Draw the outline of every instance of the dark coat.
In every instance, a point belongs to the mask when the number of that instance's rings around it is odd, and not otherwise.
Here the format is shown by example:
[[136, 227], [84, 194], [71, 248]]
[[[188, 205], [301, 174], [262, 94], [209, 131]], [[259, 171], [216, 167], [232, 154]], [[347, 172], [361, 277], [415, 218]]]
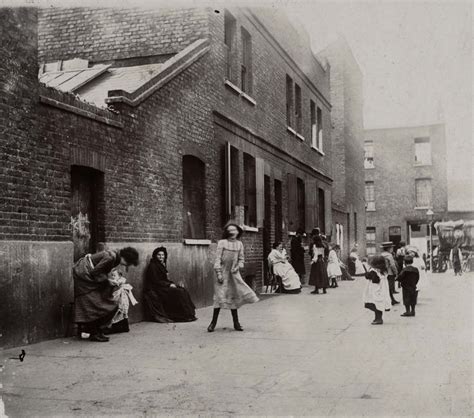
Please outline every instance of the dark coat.
[[171, 287], [174, 283], [168, 279], [168, 273], [166, 265], [155, 259], [152, 259], [147, 268], [145, 277], [144, 296], [146, 315], [149, 320], [157, 322], [183, 322], [195, 320], [195, 307], [187, 291], [182, 287]]
[[419, 272], [417, 268], [409, 265], [404, 268], [396, 278], [400, 283], [402, 287], [403, 291], [403, 301], [404, 305], [415, 305], [417, 300], [417, 292], [416, 287], [419, 280]]
[[290, 254], [291, 258], [291, 263], [294, 269], [298, 275], [303, 275], [306, 273], [304, 255], [306, 254], [302, 245], [302, 241], [300, 236], [293, 236], [291, 242], [291, 250]]
[[88, 323], [109, 316], [117, 310], [117, 304], [112, 298], [112, 292], [114, 288], [108, 280], [108, 275], [114, 267], [118, 266], [120, 262], [120, 255], [114, 251], [103, 251], [89, 256], [94, 266], [92, 269], [86, 256], [77, 261], [73, 267], [73, 272], [75, 305], [74, 314], [76, 323]]

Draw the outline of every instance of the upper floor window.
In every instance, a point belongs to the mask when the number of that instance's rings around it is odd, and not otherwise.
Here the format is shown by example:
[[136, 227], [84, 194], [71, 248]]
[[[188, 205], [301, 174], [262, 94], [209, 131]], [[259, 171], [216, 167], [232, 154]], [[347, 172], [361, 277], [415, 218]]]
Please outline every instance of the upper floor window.
[[305, 231], [305, 225], [306, 215], [305, 208], [306, 210], [305, 193], [305, 184], [303, 179], [297, 178], [297, 200], [298, 222], [298, 227]]
[[374, 168], [374, 146], [373, 141], [366, 141], [364, 144], [364, 168], [366, 169], [370, 169]]
[[317, 148], [321, 151], [323, 151], [323, 129], [322, 112], [321, 108], [317, 107], [317, 139], [318, 143]]
[[241, 76], [241, 90], [248, 94], [252, 94], [253, 81], [252, 66], [252, 46], [251, 35], [243, 28], [241, 28], [242, 50]]
[[205, 197], [205, 163], [198, 158], [191, 155], [184, 155], [182, 161], [183, 200], [183, 234], [184, 238], [196, 239], [205, 238], [206, 234], [205, 230], [206, 220]]
[[365, 184], [365, 190], [366, 210], [369, 211], [375, 211], [375, 195], [374, 182], [372, 181], [366, 181]]
[[415, 138], [415, 165], [431, 165], [431, 147], [430, 138]]
[[317, 133], [316, 112], [316, 108], [315, 104], [311, 99], [310, 104], [310, 109], [311, 129], [311, 145], [313, 148], [317, 148], [318, 144]]
[[287, 126], [289, 127], [293, 127], [293, 116], [294, 112], [293, 97], [293, 81], [291, 77], [287, 75], [286, 76], [286, 112]]
[[367, 243], [371, 243], [376, 241], [376, 228], [374, 227], [367, 227], [366, 230], [366, 239]]
[[296, 132], [300, 134], [302, 133], [302, 100], [301, 87], [297, 84], [295, 82], [295, 114], [296, 128]]
[[229, 81], [235, 82], [236, 76], [233, 70], [233, 66], [235, 46], [236, 20], [226, 9], [224, 17], [224, 41], [226, 48], [226, 76]]
[[415, 182], [416, 204], [416, 207], [421, 208], [427, 208], [431, 207], [432, 197], [432, 188], [431, 179], [416, 179]]

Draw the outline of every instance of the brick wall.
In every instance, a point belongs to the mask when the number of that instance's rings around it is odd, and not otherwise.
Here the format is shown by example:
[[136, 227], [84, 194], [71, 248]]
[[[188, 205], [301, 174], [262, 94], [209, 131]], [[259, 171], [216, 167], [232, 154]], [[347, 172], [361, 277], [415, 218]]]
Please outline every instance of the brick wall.
[[39, 10], [39, 21], [40, 29], [38, 41], [40, 62], [48, 62], [60, 59], [82, 58], [94, 61], [103, 61], [117, 59], [124, 59], [140, 56], [146, 56], [176, 53], [197, 39], [205, 37], [207, 33], [207, 11], [203, 9], [167, 9], [83, 8], [44, 8]]
[[[416, 210], [415, 191], [415, 178], [432, 178], [432, 201], [435, 220], [445, 217], [447, 212], [447, 182], [446, 159], [446, 144], [444, 126], [440, 124], [415, 127], [365, 130], [365, 139], [374, 141], [374, 160], [375, 168], [365, 170], [365, 181], [374, 181], [376, 212], [367, 212], [367, 226], [376, 227], [376, 238], [378, 243], [388, 239], [388, 227], [393, 226], [400, 226], [402, 230], [402, 240], [407, 241], [407, 222], [427, 222], [426, 209]], [[429, 137], [431, 141], [432, 157], [432, 166], [414, 166], [415, 147], [414, 142], [415, 137]]]

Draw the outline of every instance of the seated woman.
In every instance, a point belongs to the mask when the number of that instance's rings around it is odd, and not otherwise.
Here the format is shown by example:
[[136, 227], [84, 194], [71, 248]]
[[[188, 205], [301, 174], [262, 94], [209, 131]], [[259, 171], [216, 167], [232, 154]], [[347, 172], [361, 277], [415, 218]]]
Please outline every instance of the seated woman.
[[117, 302], [113, 300], [112, 293], [114, 288], [108, 279], [108, 274], [116, 267], [120, 264], [126, 267], [132, 265], [137, 266], [139, 261], [139, 255], [135, 248], [127, 247], [117, 251], [103, 251], [93, 254], [88, 254], [77, 261], [73, 267], [74, 291], [74, 321], [77, 323], [79, 331], [90, 333], [90, 341], [103, 342], [109, 341], [109, 338], [104, 335], [104, 330], [110, 323], [114, 317], [118, 308]]
[[154, 250], [146, 272], [144, 290], [144, 299], [147, 319], [151, 321], [163, 323], [176, 322], [188, 322], [196, 320], [195, 313], [195, 307], [187, 291], [182, 287], [177, 285], [168, 279], [168, 273], [166, 265], [168, 255], [165, 247], [159, 247]]
[[276, 242], [273, 244], [273, 248], [268, 257], [269, 266], [273, 269], [274, 274], [281, 277], [283, 287], [282, 292], [287, 293], [301, 293], [301, 283], [298, 275], [292, 266], [288, 261], [286, 253], [281, 242]]

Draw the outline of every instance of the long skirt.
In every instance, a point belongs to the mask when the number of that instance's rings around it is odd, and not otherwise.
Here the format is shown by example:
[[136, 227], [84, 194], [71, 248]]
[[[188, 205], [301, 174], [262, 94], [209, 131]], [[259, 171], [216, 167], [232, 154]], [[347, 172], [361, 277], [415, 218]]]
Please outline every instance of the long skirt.
[[283, 263], [278, 263], [274, 264], [273, 268], [274, 274], [275, 274], [281, 277], [284, 290], [296, 290], [301, 289], [301, 284], [300, 279], [298, 275], [290, 263], [287, 262]]
[[319, 256], [316, 262], [311, 264], [311, 270], [310, 275], [309, 284], [315, 286], [315, 288], [325, 288], [329, 287], [329, 282], [326, 265], [322, 257], [323, 256]]
[[147, 319], [156, 322], [164, 323], [175, 322], [189, 322], [195, 320], [195, 306], [187, 290], [181, 287], [172, 288], [172, 287], [157, 290], [149, 290], [145, 291], [144, 296], [145, 306]]

